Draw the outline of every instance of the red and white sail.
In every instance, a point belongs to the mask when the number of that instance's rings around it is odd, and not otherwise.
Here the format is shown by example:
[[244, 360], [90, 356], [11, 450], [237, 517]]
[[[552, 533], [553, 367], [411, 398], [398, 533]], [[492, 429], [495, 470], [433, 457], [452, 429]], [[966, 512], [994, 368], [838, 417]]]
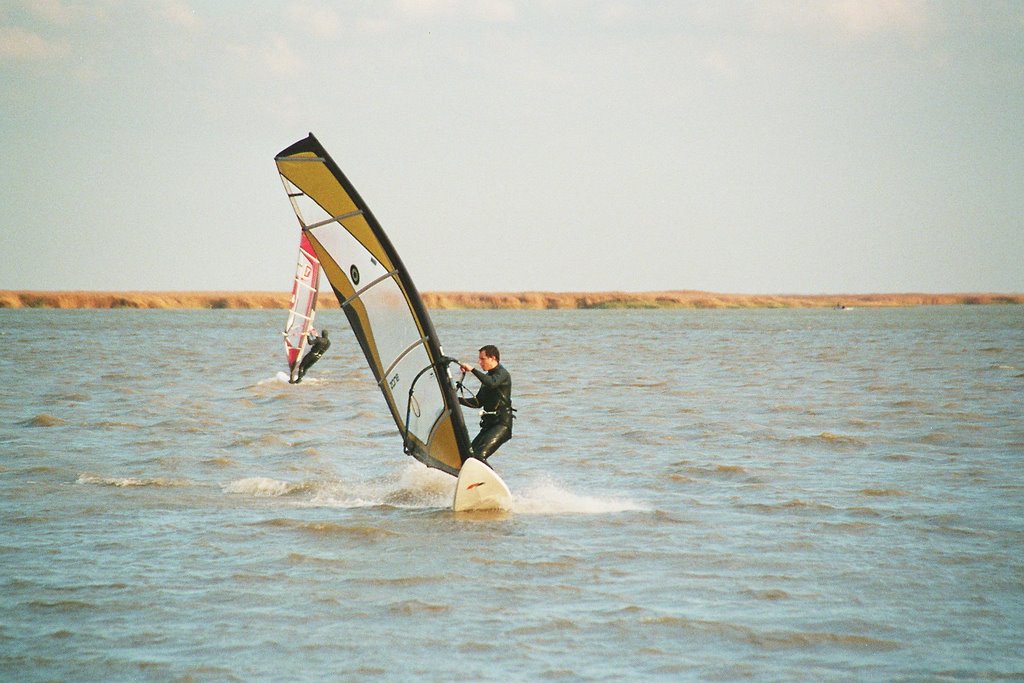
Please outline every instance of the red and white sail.
[[290, 309], [284, 333], [284, 341], [288, 365], [293, 378], [299, 360], [302, 356], [307, 342], [307, 338], [313, 328], [320, 275], [320, 263], [308, 239], [305, 231], [302, 231], [296, 270], [293, 286]]

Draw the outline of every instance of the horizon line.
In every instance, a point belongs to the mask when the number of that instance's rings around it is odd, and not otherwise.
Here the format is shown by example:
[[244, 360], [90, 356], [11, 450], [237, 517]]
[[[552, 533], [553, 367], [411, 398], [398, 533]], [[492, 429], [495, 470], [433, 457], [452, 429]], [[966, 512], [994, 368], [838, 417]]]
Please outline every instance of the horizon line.
[[[422, 292], [421, 296], [427, 309], [597, 309], [808, 308], [907, 307], [929, 305], [961, 305], [1024, 304], [1024, 294], [982, 292], [952, 293], [780, 294], [730, 294], [693, 290], [561, 292], [535, 290], [515, 292]], [[74, 290], [0, 290], [0, 309], [35, 308], [78, 309], [128, 308], [149, 309], [289, 309], [292, 292], [233, 291], [164, 291], [134, 290], [112, 291]], [[319, 301], [318, 309], [338, 309], [340, 305], [335, 297], [323, 296]]]

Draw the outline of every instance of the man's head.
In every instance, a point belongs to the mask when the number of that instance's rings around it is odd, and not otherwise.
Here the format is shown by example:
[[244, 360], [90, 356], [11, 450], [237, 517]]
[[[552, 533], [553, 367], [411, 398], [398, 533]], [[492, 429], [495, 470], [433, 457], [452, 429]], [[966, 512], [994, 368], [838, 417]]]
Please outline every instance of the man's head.
[[496, 367], [500, 362], [500, 352], [496, 346], [492, 345], [485, 345], [479, 349], [479, 365], [483, 370], [488, 371]]
[[321, 331], [321, 336], [325, 338], [328, 336], [328, 333], [326, 329], [325, 329]]

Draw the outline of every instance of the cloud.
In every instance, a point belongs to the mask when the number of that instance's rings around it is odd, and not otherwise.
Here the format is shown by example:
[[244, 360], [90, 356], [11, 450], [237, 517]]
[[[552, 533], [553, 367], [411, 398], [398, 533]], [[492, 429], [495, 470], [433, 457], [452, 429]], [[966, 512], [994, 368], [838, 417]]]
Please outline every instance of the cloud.
[[598, 8], [597, 13], [597, 19], [601, 25], [609, 27], [614, 27], [622, 25], [625, 21], [632, 21], [636, 19], [637, 13], [637, 8], [631, 4], [620, 2], [612, 2]]
[[395, 7], [400, 16], [409, 19], [428, 17], [447, 16], [453, 14], [458, 8], [458, 4], [456, 0], [398, 0]]
[[887, 35], [901, 35], [918, 37], [935, 28], [936, 20], [925, 0], [804, 0], [797, 2], [781, 2], [765, 3], [755, 6], [756, 20], [760, 28], [772, 32], [787, 32], [793, 30], [808, 31], [848, 39], [858, 40]]
[[238, 77], [249, 79], [256, 73], [264, 71], [279, 76], [293, 76], [306, 69], [306, 63], [292, 46], [288, 39], [280, 35], [272, 35], [264, 38], [257, 44], [248, 44], [244, 42], [233, 42], [225, 44], [223, 53], [229, 58]]
[[286, 38], [278, 35], [271, 37], [269, 43], [261, 51], [261, 58], [268, 69], [277, 75], [293, 75], [302, 70], [305, 66], [303, 59], [295, 52]]
[[7, 61], [42, 61], [61, 58], [66, 52], [66, 48], [61, 44], [51, 42], [37, 33], [17, 27], [0, 27], [0, 59]]
[[478, 17], [487, 21], [495, 23], [508, 23], [517, 19], [517, 10], [514, 3], [504, 0], [478, 0], [474, 3], [473, 10]]
[[515, 20], [518, 15], [516, 4], [511, 0], [399, 0], [394, 7], [400, 19], [408, 21], [446, 17], [461, 17], [493, 23], [507, 23]]
[[718, 49], [713, 49], [704, 54], [700, 61], [701, 65], [707, 70], [716, 75], [730, 78], [735, 77], [739, 74], [739, 68], [736, 63], [735, 58], [725, 51]]
[[76, 14], [75, 10], [68, 6], [60, 0], [26, 0], [23, 4], [34, 16], [54, 25], [67, 25], [75, 18]]
[[319, 38], [333, 38], [339, 34], [342, 24], [341, 18], [333, 7], [317, 3], [300, 2], [288, 5], [283, 12], [289, 21], [298, 27], [304, 32], [308, 32]]
[[163, 20], [177, 27], [192, 30], [200, 29], [200, 22], [194, 10], [187, 3], [180, 0], [162, 0], [164, 1], [152, 7], [152, 11], [158, 19]]
[[918, 34], [926, 30], [930, 24], [928, 8], [924, 0], [888, 0], [884, 2], [872, 2], [864, 0], [834, 0], [822, 5], [822, 10], [827, 20], [849, 35], [856, 36], [866, 36], [888, 33], [901, 33]]

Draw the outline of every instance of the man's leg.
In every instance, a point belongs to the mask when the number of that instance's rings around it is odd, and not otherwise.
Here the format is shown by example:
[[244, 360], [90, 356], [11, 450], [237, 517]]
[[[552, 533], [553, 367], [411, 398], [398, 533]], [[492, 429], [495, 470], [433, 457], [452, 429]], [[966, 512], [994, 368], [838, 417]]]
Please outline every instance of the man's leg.
[[301, 379], [308, 370], [320, 357], [312, 353], [307, 353], [303, 358], [300, 364], [297, 376], [297, 381]]
[[485, 462], [489, 456], [493, 454], [500, 446], [511, 438], [511, 429], [506, 425], [500, 424], [482, 429], [473, 441], [471, 446], [471, 450], [474, 457]]

